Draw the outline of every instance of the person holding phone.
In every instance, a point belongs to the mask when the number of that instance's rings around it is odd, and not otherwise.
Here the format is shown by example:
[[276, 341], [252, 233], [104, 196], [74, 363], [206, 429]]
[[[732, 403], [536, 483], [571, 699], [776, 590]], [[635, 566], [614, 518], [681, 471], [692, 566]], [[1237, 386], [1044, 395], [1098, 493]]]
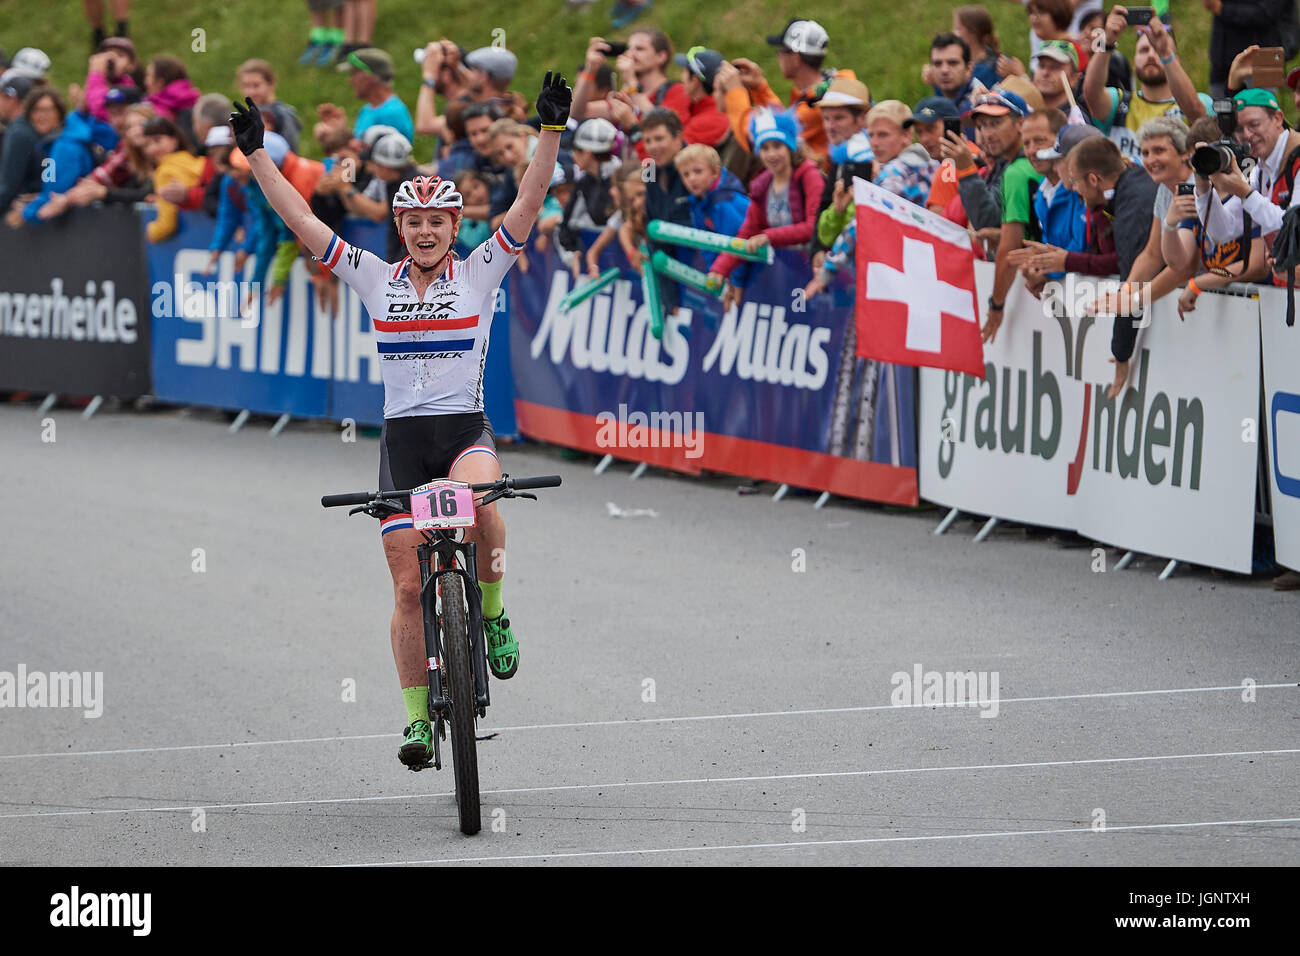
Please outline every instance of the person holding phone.
[[1288, 17], [1294, 21], [1296, 10], [1296, 0], [1201, 0], [1203, 7], [1213, 15], [1210, 40], [1210, 92], [1213, 97], [1223, 97], [1235, 89], [1229, 81], [1231, 69], [1240, 53], [1250, 47], [1259, 48], [1283, 46], [1282, 24]]
[[1146, 26], [1139, 26], [1133, 66], [1138, 82], [1137, 93], [1106, 86], [1110, 54], [1115, 48], [1120, 36], [1130, 25], [1128, 8], [1117, 6], [1111, 10], [1105, 24], [1104, 47], [1094, 53], [1087, 65], [1083, 86], [1084, 103], [1094, 123], [1118, 145], [1123, 156], [1132, 162], [1141, 163], [1141, 152], [1136, 133], [1146, 121], [1161, 115], [1180, 115], [1188, 124], [1206, 113], [1190, 79], [1177, 56], [1174, 38], [1153, 11]]

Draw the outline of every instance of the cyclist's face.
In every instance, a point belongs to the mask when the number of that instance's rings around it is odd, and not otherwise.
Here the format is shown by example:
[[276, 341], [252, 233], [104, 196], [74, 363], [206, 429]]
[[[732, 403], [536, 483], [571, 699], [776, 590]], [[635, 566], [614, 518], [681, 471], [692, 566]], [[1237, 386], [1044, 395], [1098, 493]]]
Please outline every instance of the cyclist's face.
[[398, 219], [400, 233], [409, 253], [418, 264], [426, 268], [434, 266], [447, 252], [454, 241], [456, 226], [456, 217], [446, 210], [411, 210], [403, 213]]

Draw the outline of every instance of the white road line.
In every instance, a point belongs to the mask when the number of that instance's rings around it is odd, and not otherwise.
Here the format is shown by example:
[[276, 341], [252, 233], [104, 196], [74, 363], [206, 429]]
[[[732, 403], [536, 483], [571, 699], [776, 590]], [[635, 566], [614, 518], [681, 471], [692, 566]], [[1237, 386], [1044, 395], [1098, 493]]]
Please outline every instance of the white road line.
[[[917, 709], [970, 707], [954, 703], [940, 704], [917, 704], [903, 705], [890, 704], [832, 708], [650, 718], [631, 718], [611, 720], [524, 725], [479, 728], [492, 732], [523, 731], [614, 726], [625, 726], [775, 717], [787, 717]], [[352, 741], [391, 738], [394, 733], [369, 734], [306, 738], [293, 738], [253, 741], [98, 750], [11, 754], [0, 754], [0, 760], [117, 755], [217, 749], [222, 750], [253, 747]], [[1235, 691], [1239, 692], [1244, 689], [1241, 684], [1190, 688], [1109, 692], [999, 699], [999, 706], [1006, 704]], [[1296, 683], [1255, 684], [1255, 690], [1300, 688]]]
[[738, 850], [783, 849], [800, 847], [858, 845], [880, 843], [914, 842], [1089, 833], [1107, 834], [1111, 832], [1208, 827], [1291, 824], [1300, 823], [1300, 818], [1274, 818], [1255, 820], [1218, 821], [1117, 826], [1107, 826], [1104, 831], [1094, 831], [1091, 827], [1035, 830], [866, 838], [855, 839], [682, 847], [548, 853], [544, 854], [510, 855], [351, 864], [331, 864], [335, 867], [367, 867], [564, 859], [569, 858]]
[[[661, 786], [730, 784], [792, 780], [949, 772], [1044, 768], [1214, 758], [1300, 754], [1300, 749], [1266, 750], [1084, 759], [995, 764], [816, 772], [751, 776], [614, 782], [482, 790], [482, 796], [586, 790], [606, 790]], [[453, 796], [455, 792], [447, 792], [358, 797], [328, 798], [217, 804], [196, 803], [176, 806], [87, 809], [0, 814], [0, 820], [47, 817], [109, 815], [135, 813], [188, 812], [200, 808], [206, 810], [243, 809], [305, 805], [318, 805], [429, 799], [433, 797]]]

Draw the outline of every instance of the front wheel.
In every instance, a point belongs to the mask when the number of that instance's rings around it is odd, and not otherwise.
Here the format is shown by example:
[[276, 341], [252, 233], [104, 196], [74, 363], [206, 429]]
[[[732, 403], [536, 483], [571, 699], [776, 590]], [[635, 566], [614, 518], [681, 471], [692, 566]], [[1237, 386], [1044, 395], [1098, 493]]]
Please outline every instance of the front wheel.
[[452, 703], [450, 716], [453, 764], [460, 828], [465, 835], [477, 834], [481, 828], [481, 815], [476, 745], [475, 702], [470, 655], [470, 645], [463, 582], [457, 574], [445, 574], [440, 577], [441, 625], [444, 652], [446, 657], [444, 675], [446, 679], [444, 695]]

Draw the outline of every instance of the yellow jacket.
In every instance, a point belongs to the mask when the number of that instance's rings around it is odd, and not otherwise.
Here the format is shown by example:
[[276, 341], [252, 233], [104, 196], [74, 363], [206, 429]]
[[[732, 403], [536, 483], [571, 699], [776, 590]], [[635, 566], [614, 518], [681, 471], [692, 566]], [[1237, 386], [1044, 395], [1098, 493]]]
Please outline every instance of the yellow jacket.
[[[188, 188], [196, 185], [200, 182], [205, 166], [205, 159], [181, 150], [165, 156], [152, 176], [155, 192], [173, 180], [178, 180]], [[156, 204], [158, 217], [147, 226], [147, 236], [150, 242], [160, 242], [172, 236], [178, 228], [178, 206], [159, 198]]]

